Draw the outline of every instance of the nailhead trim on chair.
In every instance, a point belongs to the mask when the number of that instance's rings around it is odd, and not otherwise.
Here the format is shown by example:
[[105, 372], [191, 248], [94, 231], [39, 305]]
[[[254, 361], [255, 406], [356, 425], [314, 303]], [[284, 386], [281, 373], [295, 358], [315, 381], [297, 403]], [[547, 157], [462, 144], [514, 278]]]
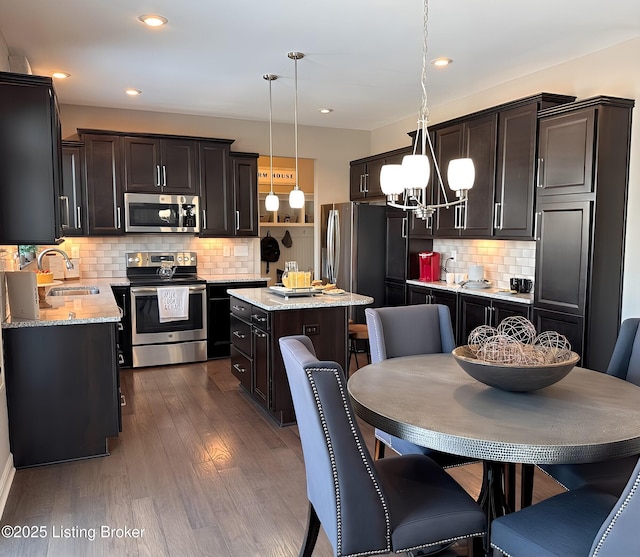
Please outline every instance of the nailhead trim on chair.
[[640, 474], [637, 474], [631, 489], [629, 493], [619, 508], [607, 527], [601, 538], [598, 542], [593, 552], [593, 557], [597, 556], [607, 537], [615, 525], [616, 521], [625, 510], [634, 494], [637, 490], [640, 483]]
[[359, 553], [350, 555], [353, 557], [378, 554], [391, 552], [390, 520], [387, 506], [384, 496], [366, 459], [365, 454], [348, 411], [348, 406], [341, 374], [337, 368], [307, 368], [306, 372], [318, 410], [329, 453], [333, 475], [335, 495], [337, 506], [337, 548], [336, 552], [338, 557], [344, 557], [342, 551], [342, 534], [341, 503], [334, 452], [328, 432], [326, 421], [312, 372], [329, 372], [333, 373], [340, 391], [345, 412], [350, 424], [350, 428], [356, 442], [360, 455], [369, 475], [373, 485], [380, 498], [384, 513], [386, 528], [386, 541], [387, 547], [383, 549]]

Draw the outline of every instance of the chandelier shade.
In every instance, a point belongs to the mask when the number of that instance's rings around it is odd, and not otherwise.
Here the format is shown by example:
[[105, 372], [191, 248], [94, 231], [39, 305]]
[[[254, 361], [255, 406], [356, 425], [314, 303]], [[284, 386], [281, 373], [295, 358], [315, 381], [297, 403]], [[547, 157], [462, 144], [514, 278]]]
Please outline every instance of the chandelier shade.
[[[423, 18], [423, 51], [421, 81], [422, 97], [414, 146], [413, 153], [404, 157], [401, 165], [383, 165], [380, 174], [380, 181], [383, 193], [387, 196], [387, 205], [404, 210], [413, 210], [418, 218], [427, 219], [438, 209], [446, 209], [468, 202], [468, 190], [472, 188], [475, 177], [472, 159], [457, 159], [450, 162], [447, 176], [451, 190], [456, 192], [457, 199], [449, 202], [427, 126], [429, 115], [427, 100], [426, 76], [428, 64], [428, 19], [429, 9], [428, 0], [423, 0], [424, 5]], [[426, 188], [428, 187], [431, 174], [431, 163], [435, 173], [433, 183], [442, 193], [442, 204], [426, 204]], [[419, 142], [422, 148], [421, 153], [417, 153]], [[395, 168], [400, 166], [402, 170]]]

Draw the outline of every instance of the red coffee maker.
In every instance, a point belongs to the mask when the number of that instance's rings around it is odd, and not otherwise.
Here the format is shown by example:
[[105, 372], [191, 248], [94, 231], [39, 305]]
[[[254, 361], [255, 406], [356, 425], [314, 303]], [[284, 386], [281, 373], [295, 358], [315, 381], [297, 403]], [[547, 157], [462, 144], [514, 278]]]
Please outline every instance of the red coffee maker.
[[436, 252], [421, 252], [418, 254], [420, 275], [419, 280], [429, 282], [440, 281], [440, 253]]

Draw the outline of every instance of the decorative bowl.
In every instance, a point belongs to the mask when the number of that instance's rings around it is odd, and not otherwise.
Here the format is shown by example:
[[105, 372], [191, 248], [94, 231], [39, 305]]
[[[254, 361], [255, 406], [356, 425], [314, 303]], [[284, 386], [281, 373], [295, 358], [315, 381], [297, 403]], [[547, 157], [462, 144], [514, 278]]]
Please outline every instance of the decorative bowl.
[[454, 349], [452, 353], [457, 362], [468, 375], [485, 384], [505, 391], [524, 392], [534, 391], [551, 385], [563, 379], [573, 368], [581, 357], [573, 351], [568, 360], [552, 364], [534, 365], [523, 365], [501, 364], [479, 360], [466, 344]]

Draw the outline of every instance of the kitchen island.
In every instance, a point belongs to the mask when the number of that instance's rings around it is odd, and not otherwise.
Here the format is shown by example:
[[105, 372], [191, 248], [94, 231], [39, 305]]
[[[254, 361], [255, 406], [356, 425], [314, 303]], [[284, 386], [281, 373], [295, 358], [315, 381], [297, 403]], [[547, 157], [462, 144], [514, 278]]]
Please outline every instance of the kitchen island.
[[[19, 468], [104, 455], [108, 454], [108, 437], [118, 437], [120, 400], [118, 390], [118, 372], [116, 342], [116, 328], [121, 316], [108, 280], [89, 280], [67, 283], [61, 288], [71, 288], [62, 296], [46, 296], [44, 301], [52, 307], [40, 308], [40, 318], [30, 320], [10, 317], [2, 325], [3, 331], [10, 444], [15, 466]], [[72, 290], [90, 286], [99, 288], [98, 294], [74, 294]]]
[[346, 370], [347, 363], [348, 325], [348, 311], [351, 306], [373, 304], [373, 298], [351, 293], [332, 295], [320, 293], [314, 296], [282, 297], [268, 288], [228, 289], [231, 299], [231, 372], [239, 381], [244, 390], [281, 426], [295, 423], [295, 416], [286, 373], [278, 343], [279, 338], [292, 335], [307, 335], [312, 341], [319, 359], [336, 361]]

